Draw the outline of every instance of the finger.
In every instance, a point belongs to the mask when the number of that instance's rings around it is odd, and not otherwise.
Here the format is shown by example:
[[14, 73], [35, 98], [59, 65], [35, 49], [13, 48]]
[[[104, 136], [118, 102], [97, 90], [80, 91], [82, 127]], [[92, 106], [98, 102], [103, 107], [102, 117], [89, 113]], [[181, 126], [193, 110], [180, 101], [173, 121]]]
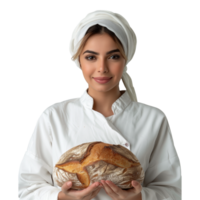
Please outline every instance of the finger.
[[86, 196], [92, 192], [94, 190], [98, 188], [96, 185], [98, 185], [98, 183], [94, 183], [90, 186], [85, 189], [80, 190], [72, 189], [71, 190], [72, 184], [72, 183], [72, 182], [70, 181], [66, 182], [64, 185], [63, 183], [62, 190], [67, 196], [75, 197], [74, 196], [82, 198]]
[[104, 189], [106, 192], [111, 194], [112, 192], [113, 194], [113, 191], [110, 187], [105, 181], [101, 181], [101, 182], [103, 185]]
[[62, 187], [62, 191], [65, 193], [69, 192], [68, 191], [72, 186], [72, 182], [70, 181], [68, 181], [64, 183]]
[[84, 198], [86, 196], [91, 195], [91, 193], [97, 190], [99, 185], [99, 182], [96, 182], [94, 183], [85, 189], [84, 189], [80, 191], [79, 190], [79, 195], [83, 197]]
[[116, 192], [117, 194], [118, 188], [113, 182], [109, 181], [105, 181], [105, 185], [106, 185], [108, 189], [112, 190], [115, 194]]
[[95, 198], [96, 196], [99, 192], [103, 186], [102, 187], [98, 187], [100, 188], [98, 189], [94, 192], [92, 194], [91, 199]]
[[[131, 183], [133, 187], [133, 189], [132, 189], [135, 194], [136, 192], [136, 194], [141, 192], [142, 188], [141, 184], [137, 181], [133, 180]], [[131, 192], [130, 189], [129, 192]]]

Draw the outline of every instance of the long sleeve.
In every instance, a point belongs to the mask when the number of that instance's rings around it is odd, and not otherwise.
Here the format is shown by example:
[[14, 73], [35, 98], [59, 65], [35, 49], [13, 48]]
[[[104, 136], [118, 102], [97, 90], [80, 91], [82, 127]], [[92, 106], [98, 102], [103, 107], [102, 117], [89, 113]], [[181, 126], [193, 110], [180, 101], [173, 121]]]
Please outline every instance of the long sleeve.
[[181, 180], [182, 182], [180, 162], [175, 148], [170, 128], [166, 116], [164, 116], [155, 142], [153, 151], [152, 151], [149, 162], [149, 166], [145, 173], [145, 177], [142, 190], [141, 192], [142, 196], [142, 200], [181, 200]]
[[[19, 194], [20, 200], [57, 200], [58, 193], [60, 192], [60, 187], [54, 182], [52, 177], [54, 165], [63, 153], [72, 148], [80, 144], [88, 142], [101, 141], [111, 144], [119, 144], [125, 146], [133, 152], [137, 154], [145, 171], [145, 178], [143, 182], [141, 194], [142, 194], [142, 200], [181, 200], [181, 171], [179, 159], [175, 149], [169, 125], [166, 117], [160, 110], [144, 104], [132, 102], [126, 91], [117, 101], [113, 103], [113, 111], [114, 115], [110, 116], [108, 120], [102, 115], [92, 109], [93, 103], [92, 97], [88, 95], [86, 89], [81, 98], [73, 99], [54, 104], [50, 108], [45, 110], [39, 118], [31, 138], [26, 152], [22, 160], [19, 171]], [[102, 189], [94, 199], [99, 200], [110, 200], [110, 198], [103, 189]]]
[[20, 165], [18, 178], [19, 182], [19, 190], [18, 195], [21, 200], [57, 200], [57, 196], [60, 191], [58, 188], [53, 186], [52, 173], [52, 147], [51, 143], [52, 139], [51, 134], [48, 118], [48, 114], [44, 111], [37, 122], [36, 126], [32, 135], [27, 149]]

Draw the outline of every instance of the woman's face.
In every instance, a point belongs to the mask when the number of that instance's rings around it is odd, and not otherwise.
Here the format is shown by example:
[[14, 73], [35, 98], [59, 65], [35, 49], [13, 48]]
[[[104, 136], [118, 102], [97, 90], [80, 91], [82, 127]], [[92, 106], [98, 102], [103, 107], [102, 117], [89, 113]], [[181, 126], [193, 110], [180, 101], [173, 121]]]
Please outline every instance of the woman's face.
[[[81, 52], [79, 60], [80, 64], [84, 77], [87, 82], [89, 86], [89, 88], [91, 88], [96, 91], [101, 91], [105, 92], [111, 90], [115, 87], [118, 87], [120, 79], [121, 79], [124, 67], [125, 67], [125, 60], [118, 49], [118, 47], [114, 40], [106, 33], [102, 34], [96, 34], [92, 36], [88, 39], [82, 52]], [[112, 77], [110, 81], [106, 83], [98, 83], [93, 79], [97, 77]], [[114, 52], [108, 53], [113, 50], [117, 50]]]

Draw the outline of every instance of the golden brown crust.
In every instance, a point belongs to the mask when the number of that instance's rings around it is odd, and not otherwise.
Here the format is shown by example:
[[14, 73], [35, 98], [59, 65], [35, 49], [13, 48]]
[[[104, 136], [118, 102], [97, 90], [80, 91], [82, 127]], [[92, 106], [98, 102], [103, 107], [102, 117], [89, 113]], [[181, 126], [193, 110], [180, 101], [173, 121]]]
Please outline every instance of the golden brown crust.
[[88, 143], [84, 143], [73, 148], [69, 150], [62, 155], [54, 168], [54, 172], [53, 177], [57, 184], [61, 187], [67, 181], [71, 180], [73, 183], [72, 189], [82, 189], [87, 187], [93, 183], [97, 181], [104, 180], [110, 180], [120, 188], [125, 189], [132, 188], [131, 183], [132, 180], [136, 180], [142, 184], [144, 177], [144, 173], [142, 168], [138, 160], [134, 154], [130, 151], [124, 147], [120, 145], [114, 145], [101, 142], [92, 142]]

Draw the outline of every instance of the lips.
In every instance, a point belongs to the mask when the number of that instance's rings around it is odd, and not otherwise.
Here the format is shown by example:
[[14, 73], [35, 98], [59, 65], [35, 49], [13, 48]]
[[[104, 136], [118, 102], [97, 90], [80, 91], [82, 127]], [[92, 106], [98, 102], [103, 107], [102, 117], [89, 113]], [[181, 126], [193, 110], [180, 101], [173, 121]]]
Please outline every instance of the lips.
[[108, 80], [112, 78], [113, 77], [93, 77], [94, 79], [99, 80]]
[[112, 78], [112, 77], [108, 79], [101, 80], [94, 78], [95, 81], [100, 84], [105, 84], [109, 82]]

